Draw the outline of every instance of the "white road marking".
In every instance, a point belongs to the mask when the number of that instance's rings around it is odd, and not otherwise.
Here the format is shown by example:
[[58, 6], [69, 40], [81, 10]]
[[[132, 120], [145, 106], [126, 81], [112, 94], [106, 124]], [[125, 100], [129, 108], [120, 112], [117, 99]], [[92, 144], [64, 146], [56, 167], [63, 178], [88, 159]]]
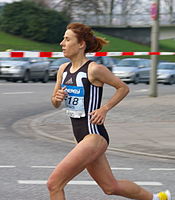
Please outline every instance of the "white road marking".
[[71, 181], [67, 184], [72, 185], [96, 185], [98, 184], [94, 181]]
[[175, 171], [175, 168], [151, 168], [148, 170], [155, 171]]
[[30, 94], [35, 92], [5, 92], [7, 93], [3, 93], [1, 94], [8, 95], [13, 95], [16, 94], [14, 95], [19, 94]]
[[45, 180], [18, 180], [18, 182], [17, 180], [18, 184], [26, 184], [29, 185], [27, 184], [31, 185], [29, 184], [34, 185], [40, 185], [47, 184], [47, 181]]
[[135, 183], [142, 186], [159, 186], [164, 185], [160, 182], [150, 182], [152, 181], [148, 182], [144, 182], [136, 181]]
[[[18, 182], [17, 180], [18, 184], [35, 185], [40, 185], [47, 184], [47, 181], [45, 180], [18, 180]], [[96, 185], [98, 184], [94, 181], [71, 181], [67, 184], [72, 185]], [[160, 182], [146, 182], [139, 181], [135, 182], [136, 184], [144, 186], [159, 186], [164, 185]]]
[[17, 166], [9, 165], [0, 165], [0, 168], [15, 168]]
[[140, 90], [136, 90], [133, 92], [148, 92], [148, 89], [138, 89]]
[[46, 169], [44, 168], [48, 169], [50, 168], [53, 169], [57, 166], [31, 166], [31, 168], [43, 168]]
[[[36, 168], [49, 169], [53, 169], [57, 166], [31, 166], [31, 168]], [[113, 167], [110, 169], [115, 170], [133, 170], [133, 168], [117, 168]]]
[[133, 170], [133, 168], [116, 168], [112, 167], [111, 169], [114, 170]]

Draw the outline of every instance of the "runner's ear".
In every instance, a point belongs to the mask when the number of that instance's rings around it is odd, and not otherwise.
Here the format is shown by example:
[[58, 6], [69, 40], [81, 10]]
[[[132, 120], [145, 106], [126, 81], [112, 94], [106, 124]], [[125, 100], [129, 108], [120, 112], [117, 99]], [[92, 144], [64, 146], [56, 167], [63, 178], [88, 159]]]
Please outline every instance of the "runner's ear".
[[84, 48], [85, 50], [86, 46], [86, 42], [84, 40], [80, 42], [80, 48]]

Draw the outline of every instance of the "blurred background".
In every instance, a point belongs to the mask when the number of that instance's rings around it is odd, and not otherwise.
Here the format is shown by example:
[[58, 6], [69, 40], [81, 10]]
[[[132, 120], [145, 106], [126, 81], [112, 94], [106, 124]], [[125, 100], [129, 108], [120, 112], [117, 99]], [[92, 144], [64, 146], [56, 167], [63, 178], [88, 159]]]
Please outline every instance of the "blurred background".
[[[8, 42], [8, 35], [3, 35], [6, 33], [19, 36], [36, 41], [48, 43], [43, 46], [33, 46], [33, 50], [54, 50], [59, 48], [53, 44], [60, 42], [63, 33], [67, 24], [71, 22], [79, 22], [87, 24], [91, 26], [98, 32], [107, 34], [107, 39], [112, 40], [109, 36], [114, 36], [116, 40], [117, 38], [123, 39], [146, 45], [145, 47], [134, 46], [134, 50], [131, 44], [126, 45], [124, 41], [117, 41], [117, 44], [112, 45], [113, 40], [110, 45], [105, 50], [114, 51], [144, 51], [149, 49], [150, 41], [150, 34], [152, 23], [151, 9], [153, 1], [149, 0], [91, 0], [87, 1], [77, 0], [22, 0], [24, 1], [16, 0], [1, 0], [0, 5], [0, 50], [13, 49], [18, 49], [30, 50], [30, 46], [27, 44], [22, 46], [22, 43], [28, 41], [17, 41], [15, 45], [11, 40], [9, 45]], [[165, 50], [172, 50], [173, 52], [175, 33], [175, 0], [160, 0], [159, 22], [160, 26], [160, 46]]]
[[[153, 22], [153, 17], [151, 11], [154, 1], [142, 0], [82, 0], [6, 0], [1, 0], [0, 5], [0, 51], [61, 51], [59, 44], [62, 39], [67, 24], [71, 22], [79, 22], [91, 25], [96, 35], [106, 38], [109, 42], [101, 51], [113, 52], [122, 51], [134, 52], [136, 51], [147, 52], [151, 51], [151, 42], [152, 44], [151, 34]], [[10, 59], [0, 58], [1, 62], [0, 73], [0, 79], [11, 80], [15, 81], [22, 80], [26, 82], [39, 79], [46, 83], [50, 79], [55, 79], [56, 73], [61, 63], [66, 62], [66, 59], [57, 60], [50, 58], [44, 60], [38, 59]], [[126, 58], [120, 57], [106, 58], [90, 58], [107, 66], [112, 72], [128, 83], [132, 82], [137, 83], [142, 82], [149, 83], [149, 74], [151, 63], [145, 64], [145, 59], [150, 60], [149, 56], [139, 56], [137, 61], [129, 61], [129, 69], [125, 67], [124, 69], [116, 68], [118, 66], [123, 66], [123, 62], [118, 64], [119, 61]], [[159, 23], [158, 38], [158, 51], [175, 51], [175, 0], [160, 0], [160, 6], [158, 19]], [[174, 66], [175, 56], [160, 56], [160, 62], [171, 62], [172, 67], [167, 66], [172, 69], [165, 70], [167, 82], [172, 84], [175, 83]], [[15, 73], [12, 67], [17, 66], [22, 72], [15, 77], [11, 77], [11, 74]], [[36, 76], [34, 72], [39, 70], [43, 69]], [[45, 62], [46, 68], [41, 66]], [[34, 66], [40, 69], [33, 70]], [[142, 77], [146, 70], [147, 74]], [[9, 61], [7, 66], [7, 60]], [[165, 82], [161, 80], [160, 82]]]

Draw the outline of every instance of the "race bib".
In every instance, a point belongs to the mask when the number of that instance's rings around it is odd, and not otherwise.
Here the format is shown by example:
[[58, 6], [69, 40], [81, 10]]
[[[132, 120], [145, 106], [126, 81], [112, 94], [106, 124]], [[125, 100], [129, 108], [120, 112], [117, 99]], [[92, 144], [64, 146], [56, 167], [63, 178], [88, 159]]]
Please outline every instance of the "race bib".
[[65, 98], [65, 102], [66, 112], [68, 116], [74, 118], [78, 118], [85, 117], [84, 100], [84, 87], [77, 86], [63, 85], [62, 86], [62, 87], [66, 87], [65, 91], [67, 92], [67, 96]]

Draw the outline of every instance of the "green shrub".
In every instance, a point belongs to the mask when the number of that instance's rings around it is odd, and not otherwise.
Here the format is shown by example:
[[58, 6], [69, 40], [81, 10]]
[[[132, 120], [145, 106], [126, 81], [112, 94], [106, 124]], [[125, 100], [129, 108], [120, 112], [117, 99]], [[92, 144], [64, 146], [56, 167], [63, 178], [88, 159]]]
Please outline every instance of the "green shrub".
[[20, 2], [16, 2], [9, 4], [6, 5], [3, 10], [1, 20], [1, 25], [0, 23], [1, 30], [5, 31], [5, 32], [31, 39], [42, 42], [55, 43], [61, 41], [64, 32], [67, 24], [69, 23], [69, 19], [56, 11], [51, 10], [43, 8], [31, 1], [22, 1]]

